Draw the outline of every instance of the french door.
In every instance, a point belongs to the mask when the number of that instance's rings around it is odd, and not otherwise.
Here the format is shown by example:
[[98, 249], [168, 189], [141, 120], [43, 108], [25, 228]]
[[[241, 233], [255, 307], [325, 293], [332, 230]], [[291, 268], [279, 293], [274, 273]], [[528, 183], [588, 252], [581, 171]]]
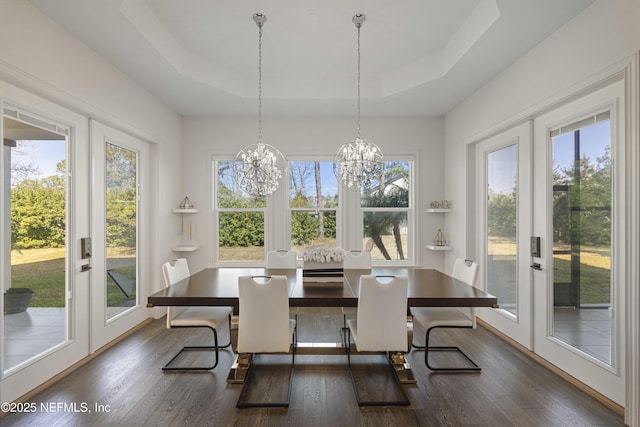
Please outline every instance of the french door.
[[480, 287], [498, 297], [500, 308], [492, 310], [479, 310], [478, 316], [527, 348], [532, 349], [531, 284], [529, 266], [529, 238], [531, 227], [531, 121], [522, 124], [484, 141], [476, 145], [476, 168], [478, 175], [476, 191], [478, 203], [476, 220], [480, 238], [477, 243], [478, 260], [481, 267], [478, 278]]
[[0, 88], [5, 98], [0, 98], [1, 135], [3, 140], [2, 161], [1, 231], [2, 239], [1, 257], [2, 289], [4, 296], [4, 310], [2, 318], [1, 399], [5, 403], [15, 400], [87, 355], [89, 330], [88, 324], [89, 274], [80, 267], [88, 262], [82, 258], [77, 241], [89, 233], [89, 210], [86, 201], [89, 196], [89, 152], [86, 137], [88, 132], [86, 119], [48, 102], [0, 82]]
[[624, 152], [624, 101], [623, 82], [616, 82], [539, 116], [476, 145], [476, 195], [478, 240], [476, 250], [481, 267], [479, 278], [481, 287], [498, 297], [499, 309], [478, 311], [479, 317], [511, 338], [620, 405], [624, 405], [625, 384], [624, 375], [624, 320], [623, 285], [625, 281], [625, 163], [620, 154]]
[[621, 154], [624, 150], [624, 88], [622, 80], [535, 119], [534, 177], [534, 213], [533, 234], [541, 239], [541, 254], [533, 260], [541, 266], [533, 271], [535, 352], [573, 376], [619, 404], [624, 406], [624, 308], [623, 295], [625, 276], [625, 163]]
[[148, 222], [139, 219], [149, 217], [146, 213], [148, 208], [147, 197], [143, 190], [148, 186], [148, 144], [131, 136], [91, 119], [90, 123], [92, 144], [93, 178], [92, 194], [94, 202], [92, 207], [93, 229], [93, 268], [91, 273], [94, 285], [91, 291], [91, 348], [92, 352], [121, 335], [148, 317], [145, 302], [140, 298], [143, 280], [146, 275], [145, 264], [140, 261], [146, 250]]

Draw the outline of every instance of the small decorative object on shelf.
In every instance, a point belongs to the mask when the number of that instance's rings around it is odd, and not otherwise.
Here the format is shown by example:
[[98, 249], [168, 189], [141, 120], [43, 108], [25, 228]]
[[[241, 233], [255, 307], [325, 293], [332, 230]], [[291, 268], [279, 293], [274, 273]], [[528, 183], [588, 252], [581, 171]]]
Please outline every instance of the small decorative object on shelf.
[[446, 240], [443, 233], [442, 233], [441, 229], [438, 229], [438, 231], [434, 239], [434, 246], [445, 246], [446, 244]]
[[430, 210], [431, 209], [451, 209], [452, 203], [451, 205], [451, 201], [447, 200], [443, 200], [441, 201], [431, 201], [429, 205]]
[[179, 207], [181, 209], [190, 209], [194, 208], [194, 206], [193, 204], [187, 196], [185, 196]]

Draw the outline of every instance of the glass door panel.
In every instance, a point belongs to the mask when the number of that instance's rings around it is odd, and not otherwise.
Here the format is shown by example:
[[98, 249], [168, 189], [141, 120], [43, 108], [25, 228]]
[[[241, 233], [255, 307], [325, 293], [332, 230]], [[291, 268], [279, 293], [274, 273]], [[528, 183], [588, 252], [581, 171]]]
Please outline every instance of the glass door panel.
[[574, 347], [606, 363], [611, 365], [611, 341], [612, 333], [609, 312], [611, 305], [611, 237], [612, 233], [611, 124], [607, 113], [576, 124], [555, 131], [551, 134], [553, 162], [552, 178], [553, 186], [553, 318], [553, 336]]
[[532, 322], [531, 277], [529, 245], [532, 227], [532, 146], [531, 142], [532, 122], [528, 121], [480, 142], [475, 148], [476, 173], [472, 184], [476, 190], [477, 210], [473, 214], [478, 232], [476, 255], [480, 265], [479, 286], [498, 297], [499, 308], [490, 310], [478, 310], [478, 316], [484, 321], [527, 348], [532, 349]]
[[11, 232], [10, 255], [3, 265], [4, 317], [3, 368], [7, 372], [66, 341], [68, 336], [66, 291], [67, 287], [67, 140], [65, 136], [5, 116], [3, 120], [4, 140], [5, 175], [2, 179]]
[[517, 316], [517, 280], [518, 276], [517, 237], [517, 182], [518, 160], [517, 145], [513, 144], [488, 153], [486, 158], [487, 178], [486, 232], [487, 238], [486, 248], [487, 288], [488, 292], [498, 297], [501, 308]]
[[137, 199], [137, 152], [106, 142], [105, 182], [106, 186], [106, 283], [106, 316], [110, 319], [136, 305], [137, 299]]

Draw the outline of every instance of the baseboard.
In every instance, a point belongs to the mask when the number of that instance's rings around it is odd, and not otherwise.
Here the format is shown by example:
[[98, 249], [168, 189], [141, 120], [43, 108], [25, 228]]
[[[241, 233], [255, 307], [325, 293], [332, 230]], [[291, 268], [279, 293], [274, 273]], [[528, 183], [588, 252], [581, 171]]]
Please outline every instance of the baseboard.
[[582, 391], [619, 415], [624, 416], [624, 408], [618, 404], [564, 371], [530, 350], [479, 318], [477, 318], [477, 324], [495, 335], [535, 361], [578, 388]]

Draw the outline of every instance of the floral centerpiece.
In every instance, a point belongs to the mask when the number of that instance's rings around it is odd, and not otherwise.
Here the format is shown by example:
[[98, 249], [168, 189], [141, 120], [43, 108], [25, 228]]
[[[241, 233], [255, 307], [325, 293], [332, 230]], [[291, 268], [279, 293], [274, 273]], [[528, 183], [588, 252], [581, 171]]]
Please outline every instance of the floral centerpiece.
[[331, 262], [338, 263], [342, 263], [344, 256], [344, 251], [340, 248], [331, 247], [323, 246], [313, 246], [304, 249], [302, 253], [302, 257], [305, 262], [330, 263]]
[[320, 282], [343, 283], [343, 264], [344, 252], [341, 248], [321, 246], [313, 246], [303, 250], [301, 255], [303, 260], [303, 282]]

